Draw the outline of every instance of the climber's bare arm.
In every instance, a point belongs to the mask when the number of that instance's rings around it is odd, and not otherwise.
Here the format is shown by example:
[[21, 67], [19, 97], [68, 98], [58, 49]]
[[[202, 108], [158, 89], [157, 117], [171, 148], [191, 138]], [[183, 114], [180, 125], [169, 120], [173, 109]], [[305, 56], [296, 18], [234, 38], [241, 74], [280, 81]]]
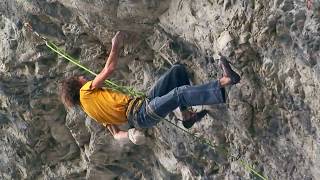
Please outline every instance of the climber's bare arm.
[[92, 83], [91, 88], [92, 89], [98, 88], [102, 87], [104, 82], [112, 73], [116, 68], [118, 60], [119, 51], [121, 47], [124, 36], [124, 33], [120, 32], [117, 32], [115, 36], [113, 37], [112, 42], [112, 46], [110, 54], [106, 58], [106, 62], [105, 66], [101, 72], [96, 76]]
[[108, 129], [115, 139], [120, 140], [129, 138], [128, 137], [128, 132], [126, 131], [120, 130], [118, 126], [114, 125], [107, 125], [107, 127]]

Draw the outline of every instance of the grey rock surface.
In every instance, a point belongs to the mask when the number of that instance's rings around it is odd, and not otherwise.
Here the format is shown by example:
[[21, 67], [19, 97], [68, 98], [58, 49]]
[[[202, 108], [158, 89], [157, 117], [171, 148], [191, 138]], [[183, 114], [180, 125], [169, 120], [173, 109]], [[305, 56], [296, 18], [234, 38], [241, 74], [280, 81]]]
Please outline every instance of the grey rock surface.
[[[308, 180], [317, 180], [320, 176], [320, 59], [320, 2], [313, 0], [309, 10], [305, 1], [279, 0], [262, 0], [256, 1], [236, 0], [106, 0], [102, 1], [70, 0], [0, 0], [0, 6], [0, 140], [0, 179], [7, 179], [227, 179], [260, 179], [248, 171], [241, 165], [240, 160], [252, 165], [257, 171], [269, 179]], [[45, 44], [22, 26], [26, 21], [33, 25], [34, 30], [57, 44], [87, 67], [97, 72], [103, 67], [105, 57], [109, 51], [112, 37], [117, 30], [126, 31], [129, 36], [121, 53], [118, 70], [111, 79], [121, 84], [125, 84], [146, 92], [161, 74], [174, 63], [181, 63], [186, 65], [193, 83], [200, 84], [221, 77], [222, 73], [218, 65], [219, 54], [226, 56], [242, 77], [241, 83], [227, 89], [228, 104], [193, 108], [199, 110], [206, 107], [210, 114], [188, 131], [207, 140], [217, 148], [213, 149], [164, 121], [154, 128], [148, 130], [149, 140], [145, 146], [136, 146], [129, 142], [115, 141], [105, 128], [86, 116], [78, 107], [66, 112], [58, 97], [58, 82], [69, 75], [83, 73], [79, 68], [69, 63], [46, 48]], [[169, 114], [168, 119], [181, 128], [181, 123], [174, 114]]]

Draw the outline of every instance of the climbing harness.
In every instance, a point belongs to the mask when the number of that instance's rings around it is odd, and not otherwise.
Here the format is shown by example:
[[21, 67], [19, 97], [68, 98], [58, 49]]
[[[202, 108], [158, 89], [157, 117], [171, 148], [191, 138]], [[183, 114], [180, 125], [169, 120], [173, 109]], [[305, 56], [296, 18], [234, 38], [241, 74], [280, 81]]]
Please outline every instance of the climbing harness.
[[[92, 71], [79, 63], [79, 61], [69, 55], [52, 42], [48, 41], [47, 39], [36, 32], [35, 32], [30, 24], [31, 23], [25, 23], [24, 26], [31, 32], [36, 36], [45, 42], [46, 46], [52, 51], [56, 53], [72, 63], [76, 65], [92, 75], [97, 76], [97, 74]], [[222, 147], [213, 145], [208, 139], [196, 136], [197, 135], [193, 134], [168, 120], [159, 116], [153, 112], [151, 111], [152, 118], [153, 117], [157, 119], [162, 119], [187, 134], [194, 139], [198, 141], [203, 144], [207, 145], [214, 150], [226, 156], [230, 154], [228, 151]], [[140, 97], [147, 98], [147, 96], [142, 92], [134, 90], [132, 87], [124, 86], [117, 85], [117, 84], [109, 80], [105, 80], [105, 84], [107, 85], [107, 88], [127, 94], [134, 97]], [[267, 178], [263, 176], [254, 169], [251, 165], [240, 159], [240, 165], [246, 169], [246, 170], [264, 180], [267, 180]], [[235, 156], [231, 155], [229, 155], [233, 157]]]

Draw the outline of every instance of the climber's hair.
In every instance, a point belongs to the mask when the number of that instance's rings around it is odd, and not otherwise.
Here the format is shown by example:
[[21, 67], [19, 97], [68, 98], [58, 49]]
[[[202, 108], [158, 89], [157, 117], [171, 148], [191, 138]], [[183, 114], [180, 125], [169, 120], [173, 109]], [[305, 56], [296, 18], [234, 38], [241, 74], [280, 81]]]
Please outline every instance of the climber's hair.
[[78, 75], [74, 75], [74, 76], [68, 78], [61, 81], [59, 87], [59, 92], [60, 98], [62, 102], [67, 109], [70, 108], [71, 108], [77, 105], [80, 105], [80, 90], [82, 86], [81, 82], [79, 81], [79, 77]]

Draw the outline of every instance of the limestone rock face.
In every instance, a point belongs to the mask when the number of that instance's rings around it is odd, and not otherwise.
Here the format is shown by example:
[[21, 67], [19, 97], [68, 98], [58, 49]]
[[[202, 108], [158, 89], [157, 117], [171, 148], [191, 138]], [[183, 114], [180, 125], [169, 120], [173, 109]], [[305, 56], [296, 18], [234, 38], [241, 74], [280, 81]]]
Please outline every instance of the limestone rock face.
[[[257, 1], [235, 0], [107, 0], [103, 1], [93, 0], [1, 0], [0, 5], [0, 135], [0, 171], [1, 179], [259, 179], [243, 167], [241, 161], [251, 164], [260, 174], [270, 179], [317, 179], [320, 175], [320, 61], [320, 3], [313, 0], [309, 9], [305, 1], [277, 0], [263, 0]], [[84, 72], [49, 50], [42, 41], [23, 27], [26, 22], [30, 23], [35, 31], [54, 42], [87, 67], [97, 72], [103, 68], [111, 43], [112, 36], [119, 30], [127, 31], [128, 36], [120, 56], [118, 69], [110, 78], [120, 84], [125, 84], [146, 92], [158, 78], [174, 63], [186, 64], [193, 84], [200, 84], [221, 77], [222, 73], [218, 65], [219, 55], [224, 55], [231, 61], [235, 70], [241, 74], [242, 79], [240, 83], [227, 89], [227, 104], [193, 108], [199, 110], [204, 108], [209, 110], [209, 115], [187, 132], [209, 140], [215, 150], [165, 121], [146, 131], [148, 139], [147, 145], [137, 146], [127, 141], [115, 141], [105, 128], [88, 117], [78, 108], [66, 111], [58, 98], [58, 84], [63, 78]], [[174, 124], [183, 127], [174, 112], [166, 118]]]

